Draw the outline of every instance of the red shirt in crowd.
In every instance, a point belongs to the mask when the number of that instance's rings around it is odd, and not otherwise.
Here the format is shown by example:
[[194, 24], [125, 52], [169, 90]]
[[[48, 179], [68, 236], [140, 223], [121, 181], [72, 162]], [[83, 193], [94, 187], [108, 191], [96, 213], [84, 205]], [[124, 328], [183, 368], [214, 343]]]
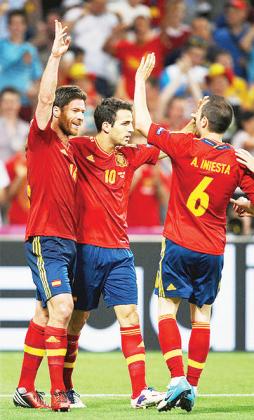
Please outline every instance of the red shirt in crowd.
[[176, 243], [191, 250], [216, 255], [223, 254], [226, 240], [226, 209], [230, 198], [239, 185], [254, 204], [254, 177], [236, 161], [234, 149], [231, 145], [205, 139], [196, 139], [193, 134], [171, 133], [158, 125], [152, 123], [148, 136], [148, 142], [156, 146], [170, 156], [172, 161], [172, 181], [170, 197], [164, 231], [164, 236]]
[[78, 242], [108, 248], [129, 248], [129, 242], [126, 230], [128, 225], [126, 221], [129, 192], [134, 172], [140, 166], [145, 163], [156, 164], [159, 153], [158, 149], [145, 145], [121, 147], [115, 149], [115, 151], [109, 154], [102, 150], [94, 137], [80, 137], [71, 140], [78, 169], [77, 197], [78, 225]]
[[[9, 224], [15, 224], [24, 225], [27, 223], [27, 219], [29, 210], [29, 202], [27, 194], [27, 181], [25, 176], [22, 181], [16, 194], [12, 199], [7, 215]], [[6, 163], [6, 168], [8, 172], [11, 182], [16, 178], [16, 165], [26, 165], [26, 161], [24, 153], [20, 152], [12, 156]]]
[[[141, 171], [140, 176], [133, 188], [130, 194], [129, 201], [127, 218], [128, 226], [133, 227], [143, 226], [146, 227], [159, 226], [161, 223], [161, 207], [159, 198], [157, 192], [157, 188], [155, 179], [154, 168], [149, 165], [145, 165], [139, 170]], [[170, 186], [170, 179], [160, 170], [159, 177], [159, 182], [162, 183], [166, 190], [169, 192]]]
[[27, 149], [28, 185], [28, 195], [30, 198], [30, 208], [26, 232], [26, 239], [32, 236], [54, 236], [69, 239], [76, 240], [76, 207], [75, 198], [76, 190], [77, 168], [73, 156], [71, 145], [67, 146], [62, 143], [55, 132], [51, 128], [51, 120], [45, 130], [40, 130], [34, 117], [31, 125], [28, 138]]

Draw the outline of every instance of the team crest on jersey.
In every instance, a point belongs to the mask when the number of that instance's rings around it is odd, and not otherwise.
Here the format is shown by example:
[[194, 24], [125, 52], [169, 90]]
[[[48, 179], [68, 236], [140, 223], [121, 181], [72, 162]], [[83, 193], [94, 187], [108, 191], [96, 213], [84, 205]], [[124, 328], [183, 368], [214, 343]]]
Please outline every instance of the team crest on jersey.
[[117, 165], [121, 167], [126, 167], [127, 165], [127, 161], [125, 157], [122, 153], [118, 153], [115, 155], [116, 163]]

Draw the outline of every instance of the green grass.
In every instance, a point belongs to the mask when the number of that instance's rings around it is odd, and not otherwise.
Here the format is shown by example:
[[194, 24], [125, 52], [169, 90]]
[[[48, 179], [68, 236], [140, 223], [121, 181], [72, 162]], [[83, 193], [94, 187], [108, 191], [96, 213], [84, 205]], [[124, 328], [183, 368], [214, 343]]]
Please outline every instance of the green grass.
[[[166, 413], [159, 413], [153, 408], [145, 410], [131, 410], [129, 397], [112, 397], [100, 398], [88, 397], [84, 398], [88, 408], [81, 410], [73, 410], [69, 413], [55, 413], [45, 410], [41, 411], [15, 408], [10, 397], [6, 396], [0, 398], [0, 419], [5, 420], [17, 418], [25, 420], [32, 419], [55, 419], [60, 417], [66, 419], [85, 420], [98, 419], [119, 420], [144, 418], [149, 419], [169, 418], [173, 420], [191, 416], [191, 419], [218, 420], [254, 419], [254, 397], [206, 397], [205, 395], [198, 398], [194, 409], [190, 414], [180, 410], [172, 410]], [[200, 382], [199, 394], [254, 394], [254, 353], [210, 353], [205, 370]], [[75, 387], [81, 394], [130, 394], [130, 388], [126, 365], [121, 353], [80, 353], [77, 364], [75, 375]], [[2, 352], [0, 356], [0, 394], [12, 394], [18, 381], [22, 357], [22, 353], [8, 353]], [[148, 383], [160, 390], [164, 390], [169, 380], [168, 373], [160, 353], [152, 352], [147, 354], [147, 375]], [[37, 382], [37, 389], [49, 392], [49, 383], [46, 364], [44, 363], [40, 369]]]

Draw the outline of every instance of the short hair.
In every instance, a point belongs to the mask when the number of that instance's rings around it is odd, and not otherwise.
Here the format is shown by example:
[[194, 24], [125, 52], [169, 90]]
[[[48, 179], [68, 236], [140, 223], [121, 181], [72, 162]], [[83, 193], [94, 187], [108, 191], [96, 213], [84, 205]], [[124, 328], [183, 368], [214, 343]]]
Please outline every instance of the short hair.
[[107, 98], [102, 100], [101, 104], [98, 105], [95, 110], [94, 115], [95, 124], [98, 132], [101, 132], [103, 122], [107, 122], [111, 124], [113, 126], [115, 122], [116, 118], [117, 111], [122, 110], [127, 110], [132, 112], [132, 106], [129, 102], [119, 99], [112, 97], [111, 98]]
[[2, 96], [3, 97], [5, 93], [10, 93], [16, 95], [20, 98], [21, 97], [21, 93], [16, 89], [10, 86], [9, 86], [5, 87], [5, 88], [1, 90], [0, 95], [0, 100], [2, 100]]
[[80, 99], [84, 101], [85, 102], [87, 98], [87, 96], [85, 92], [81, 90], [78, 86], [70, 85], [65, 85], [67, 86], [62, 86], [57, 88], [55, 93], [55, 97], [54, 101], [53, 106], [57, 106], [61, 109], [65, 106], [69, 104], [72, 100], [76, 99]]
[[201, 111], [201, 119], [204, 115], [208, 120], [208, 128], [210, 132], [221, 134], [225, 132], [231, 124], [233, 116], [233, 108], [225, 98], [221, 96], [217, 95], [213, 95], [208, 98], [208, 101], [203, 104]]
[[27, 19], [27, 15], [24, 9], [13, 9], [8, 13], [7, 18], [7, 22], [9, 26], [11, 22], [11, 21], [14, 16], [19, 16], [23, 18], [26, 24], [28, 23]]

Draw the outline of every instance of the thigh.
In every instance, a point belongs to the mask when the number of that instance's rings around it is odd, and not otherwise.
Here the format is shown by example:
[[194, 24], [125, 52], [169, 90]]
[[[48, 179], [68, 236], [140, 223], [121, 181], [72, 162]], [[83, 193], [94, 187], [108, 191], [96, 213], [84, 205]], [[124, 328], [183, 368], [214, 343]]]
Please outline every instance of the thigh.
[[37, 289], [37, 298], [42, 301], [42, 304], [45, 308], [47, 301], [52, 297], [64, 293], [71, 293], [70, 279], [68, 271], [71, 263], [75, 257], [76, 251], [75, 243], [73, 241], [65, 240], [55, 237], [44, 237], [37, 236], [29, 239], [25, 245], [27, 260], [32, 272], [32, 277]]
[[137, 304], [137, 284], [135, 268], [134, 262], [134, 258], [132, 252], [128, 249], [110, 249], [110, 257], [111, 262], [110, 267], [106, 280], [104, 284], [103, 291], [104, 301], [108, 307], [120, 305], [126, 305]]
[[222, 273], [223, 265], [224, 260], [223, 255], [214, 255], [197, 253], [197, 256], [195, 260], [195, 264], [193, 267], [193, 293], [190, 298], [189, 301], [199, 307], [201, 307], [206, 304], [207, 305], [211, 305], [215, 300], [218, 293]]
[[193, 288], [190, 273], [190, 267], [192, 259], [192, 251], [178, 245], [167, 239], [162, 242], [161, 258], [155, 284], [155, 292], [159, 297], [170, 298], [189, 298], [193, 292]]
[[103, 252], [102, 248], [96, 246], [81, 244], [77, 244], [77, 257], [73, 288], [73, 296], [75, 309], [85, 311], [89, 311], [98, 307], [100, 297], [105, 279], [107, 275], [107, 269], [105, 266]]

